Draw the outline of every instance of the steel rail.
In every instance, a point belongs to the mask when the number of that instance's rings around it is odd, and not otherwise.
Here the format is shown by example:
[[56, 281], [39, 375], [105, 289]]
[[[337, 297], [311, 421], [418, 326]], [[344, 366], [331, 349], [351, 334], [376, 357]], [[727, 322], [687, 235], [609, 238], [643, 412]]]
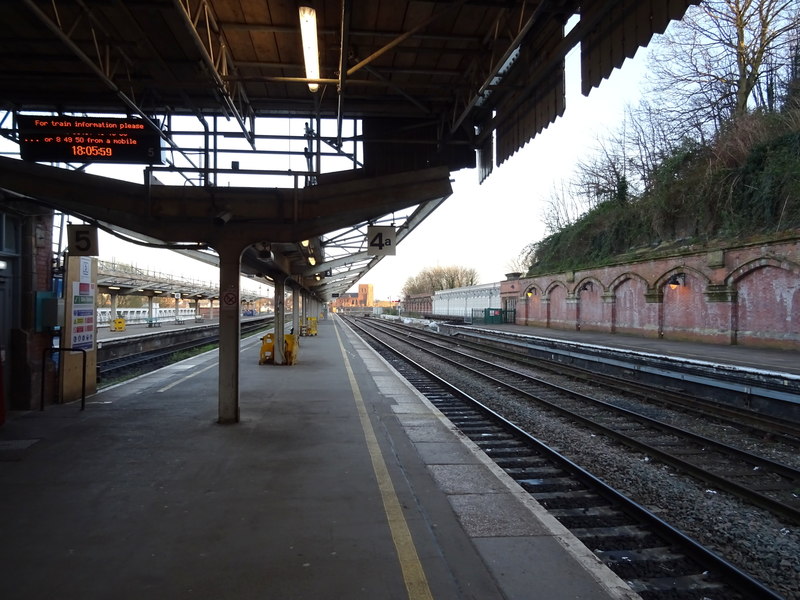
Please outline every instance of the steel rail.
[[750, 453], [717, 441], [668, 424], [552, 383], [490, 362], [415, 336], [408, 335], [404, 338], [384, 329], [384, 333], [406, 343], [412, 338], [417, 341], [422, 341], [456, 355], [456, 360], [415, 344], [415, 348], [428, 353], [461, 369], [521, 396], [532, 400], [621, 442], [628, 446], [648, 453], [665, 463], [752, 503], [794, 523], [800, 523], [800, 510], [679, 457], [652, 444], [600, 423], [593, 418], [585, 416], [508, 382], [463, 364], [465, 359], [476, 361], [486, 368], [493, 369], [507, 375], [513, 375], [524, 380], [568, 396], [587, 404], [638, 422], [649, 428], [690, 441], [698, 446], [707, 454], [710, 448], [724, 455], [732, 456], [758, 468], [763, 468], [788, 480], [800, 483], [800, 471], [789, 466]]
[[[612, 375], [595, 372], [588, 369], [540, 357], [533, 359], [527, 351], [530, 347], [523, 342], [512, 339], [505, 339], [501, 336], [490, 338], [476, 338], [475, 342], [470, 335], [460, 334], [454, 343], [460, 346], [474, 349], [487, 354], [511, 360], [560, 375], [588, 381], [593, 385], [601, 384], [609, 389], [617, 391], [622, 386], [650, 402], [670, 408], [679, 406], [681, 410], [741, 427], [747, 427], [761, 434], [775, 437], [780, 436], [781, 441], [795, 446], [800, 445], [800, 431], [797, 424], [751, 411], [730, 407], [713, 400], [690, 396], [673, 391], [662, 386], [655, 386], [622, 378]], [[402, 326], [405, 330], [414, 331], [418, 335], [441, 338], [441, 336], [408, 326]], [[507, 348], [487, 345], [487, 341], [505, 344]]]
[[[142, 352], [100, 362], [97, 365], [98, 375], [102, 378], [114, 377], [114, 373], [125, 374], [155, 363], [167, 361], [176, 353], [196, 349], [205, 346], [217, 344], [220, 336], [216, 334], [199, 339], [149, 351]], [[240, 336], [242, 337], [269, 326], [269, 323], [250, 324], [244, 323], [241, 327]]]
[[407, 365], [437, 387], [479, 410], [504, 430], [523, 440], [538, 452], [554, 461], [563, 469], [608, 500], [620, 505], [625, 513], [633, 515], [671, 543], [678, 545], [683, 552], [711, 571], [717, 571], [721, 577], [739, 592], [749, 594], [755, 600], [782, 600], [780, 596], [734, 565], [652, 513], [644, 507], [613, 488], [561, 454], [551, 448], [468, 394], [405, 355], [399, 350], [390, 346], [356, 323], [351, 319], [347, 319], [348, 324], [356, 328], [369, 339], [368, 343], [383, 355], [387, 351], [397, 361]]

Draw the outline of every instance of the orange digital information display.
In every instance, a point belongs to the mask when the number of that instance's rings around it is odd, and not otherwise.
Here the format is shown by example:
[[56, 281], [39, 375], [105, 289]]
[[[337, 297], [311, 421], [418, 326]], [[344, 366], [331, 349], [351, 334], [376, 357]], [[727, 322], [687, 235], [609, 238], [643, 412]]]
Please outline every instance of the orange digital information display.
[[20, 155], [23, 160], [35, 162], [99, 162], [157, 164], [162, 163], [159, 133], [141, 119], [125, 118], [99, 118], [91, 117], [17, 115]]

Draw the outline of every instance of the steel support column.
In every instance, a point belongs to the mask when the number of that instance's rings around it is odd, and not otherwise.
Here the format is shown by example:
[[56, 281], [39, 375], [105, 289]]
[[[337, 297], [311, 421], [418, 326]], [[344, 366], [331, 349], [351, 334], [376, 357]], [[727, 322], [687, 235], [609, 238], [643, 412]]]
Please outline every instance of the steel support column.
[[220, 278], [219, 354], [218, 400], [219, 404], [219, 413], [218, 422], [222, 424], [230, 424], [239, 422], [239, 376], [240, 332], [240, 293], [241, 249], [238, 245], [228, 244], [217, 248], [219, 256]]

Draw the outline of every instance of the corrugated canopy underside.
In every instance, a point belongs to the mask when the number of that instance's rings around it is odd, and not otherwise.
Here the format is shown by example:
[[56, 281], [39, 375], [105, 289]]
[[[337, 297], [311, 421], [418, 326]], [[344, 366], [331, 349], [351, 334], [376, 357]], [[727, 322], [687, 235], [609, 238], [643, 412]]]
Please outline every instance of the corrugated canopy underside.
[[[4, 4], [0, 40], [0, 108], [11, 110], [147, 114], [211, 114], [231, 116], [245, 128], [258, 115], [377, 119], [380, 123], [382, 157], [399, 150], [385, 122], [397, 119], [408, 132], [410, 121], [420, 124], [415, 142], [440, 149], [449, 145], [458, 151], [429, 153], [453, 169], [471, 166], [463, 151], [479, 150], [482, 178], [565, 112], [564, 57], [571, 48], [581, 43], [583, 93], [587, 93], [619, 65], [698, 0], [372, 0], [314, 0], [307, 3], [317, 8], [321, 70], [318, 93], [309, 92], [300, 37], [297, 2], [280, 0], [23, 0]], [[564, 35], [568, 19], [578, 13], [580, 22]], [[492, 149], [492, 134], [496, 134], [496, 157]]]

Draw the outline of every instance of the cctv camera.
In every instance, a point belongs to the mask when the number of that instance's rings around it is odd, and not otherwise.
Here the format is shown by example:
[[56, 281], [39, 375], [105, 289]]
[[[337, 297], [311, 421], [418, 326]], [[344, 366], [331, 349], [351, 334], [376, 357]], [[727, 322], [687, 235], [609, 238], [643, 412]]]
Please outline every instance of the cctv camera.
[[233, 216], [231, 212], [227, 211], [223, 211], [218, 214], [214, 217], [214, 225], [221, 226], [227, 223]]

